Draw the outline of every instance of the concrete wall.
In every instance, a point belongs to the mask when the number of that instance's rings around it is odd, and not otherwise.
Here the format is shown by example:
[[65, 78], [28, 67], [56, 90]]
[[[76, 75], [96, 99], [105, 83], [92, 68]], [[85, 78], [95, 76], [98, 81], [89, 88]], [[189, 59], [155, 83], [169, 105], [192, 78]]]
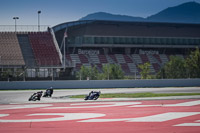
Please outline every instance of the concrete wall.
[[7, 82], [1, 81], [0, 84], [0, 90], [13, 89], [45, 89], [52, 86], [55, 89], [63, 89], [68, 88], [72, 89], [81, 88], [126, 88], [145, 87], [193, 87], [200, 86], [200, 79], [155, 79], [153, 80], [81, 80], [83, 81], [76, 80], [56, 81], [23, 81]]

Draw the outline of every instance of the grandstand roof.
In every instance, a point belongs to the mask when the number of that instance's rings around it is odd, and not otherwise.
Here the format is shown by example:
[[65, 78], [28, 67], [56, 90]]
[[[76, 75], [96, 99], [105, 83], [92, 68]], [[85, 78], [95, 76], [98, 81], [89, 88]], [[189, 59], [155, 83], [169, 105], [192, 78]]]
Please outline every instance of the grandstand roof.
[[67, 28], [69, 33], [69, 35], [77, 36], [88, 35], [93, 36], [91, 35], [98, 36], [139, 36], [144, 37], [142, 36], [149, 37], [188, 37], [199, 38], [200, 36], [200, 24], [193, 24], [175, 23], [145, 22], [132, 22], [112, 21], [91, 20], [87, 20], [85, 21], [77, 21], [60, 24], [54, 27], [53, 28], [55, 32], [62, 31], [63, 33], [66, 28]]

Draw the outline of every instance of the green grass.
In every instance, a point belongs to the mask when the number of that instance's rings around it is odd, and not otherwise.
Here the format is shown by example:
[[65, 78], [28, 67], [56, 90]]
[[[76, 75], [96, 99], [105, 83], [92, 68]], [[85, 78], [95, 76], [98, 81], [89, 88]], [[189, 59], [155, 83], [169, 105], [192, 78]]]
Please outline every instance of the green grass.
[[[200, 93], [158, 93], [160, 94], [156, 93], [112, 93], [110, 94], [102, 94], [101, 93], [100, 98], [135, 98], [150, 97], [159, 97], [174, 96], [189, 96], [196, 95], [200, 95]], [[70, 98], [83, 98], [86, 96], [84, 95], [78, 95], [74, 96], [70, 96]]]

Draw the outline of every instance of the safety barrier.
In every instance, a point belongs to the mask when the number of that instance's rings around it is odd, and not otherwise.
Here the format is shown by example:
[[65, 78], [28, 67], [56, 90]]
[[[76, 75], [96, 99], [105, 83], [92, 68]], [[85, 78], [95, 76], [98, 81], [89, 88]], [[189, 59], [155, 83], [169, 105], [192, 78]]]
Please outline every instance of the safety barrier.
[[146, 87], [195, 87], [199, 86], [200, 88], [200, 79], [154, 79], [150, 80], [80, 80], [76, 80], [56, 81], [15, 81], [11, 82], [1, 81], [0, 84], [0, 88], [1, 90], [18, 89], [45, 89], [51, 86], [56, 89], [70, 89], [89, 88], [127, 88]]

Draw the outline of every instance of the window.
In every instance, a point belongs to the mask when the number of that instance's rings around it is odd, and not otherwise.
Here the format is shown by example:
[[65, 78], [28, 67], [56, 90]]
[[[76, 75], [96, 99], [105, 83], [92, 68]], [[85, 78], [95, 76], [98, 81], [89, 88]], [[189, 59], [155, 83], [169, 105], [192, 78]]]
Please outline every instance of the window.
[[92, 44], [92, 38], [90, 37], [84, 37], [83, 39], [83, 43], [86, 44]]
[[138, 38], [138, 43], [141, 44], [143, 43], [143, 38]]
[[81, 37], [77, 36], [79, 37], [75, 37], [75, 44], [81, 44]]
[[132, 42], [131, 38], [126, 38], [126, 42], [127, 44], [131, 44]]
[[155, 38], [149, 38], [149, 43], [151, 44], [155, 44]]
[[120, 38], [120, 44], [126, 44], [126, 41], [124, 37], [120, 37], [119, 40]]
[[100, 44], [101, 39], [99, 38], [101, 37], [96, 37], [94, 38], [95, 44]]
[[194, 39], [194, 44], [196, 44], [194, 45], [199, 44], [199, 40], [198, 39]]
[[113, 37], [107, 37], [107, 40], [108, 44], [113, 44]]
[[160, 44], [160, 38], [155, 38], [155, 42], [156, 44]]
[[114, 44], [119, 44], [120, 42], [118, 41], [120, 41], [118, 37], [114, 37]]
[[137, 44], [138, 43], [137, 38], [132, 38], [132, 42], [133, 44]]

